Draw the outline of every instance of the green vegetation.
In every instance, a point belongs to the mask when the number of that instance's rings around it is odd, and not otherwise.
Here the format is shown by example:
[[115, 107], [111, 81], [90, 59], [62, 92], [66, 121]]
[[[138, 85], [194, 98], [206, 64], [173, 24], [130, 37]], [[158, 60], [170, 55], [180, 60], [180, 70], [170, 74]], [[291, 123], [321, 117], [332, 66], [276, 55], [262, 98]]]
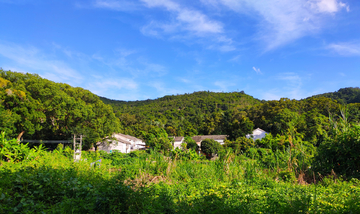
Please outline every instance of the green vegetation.
[[[167, 96], [154, 100], [127, 102], [116, 101], [100, 98], [86, 90], [59, 83], [55, 83], [35, 75], [0, 70], [0, 192], [0, 213], [299, 213], [360, 213], [360, 207], [360, 124], [360, 103], [354, 103], [357, 89], [339, 90], [340, 98], [319, 96], [301, 100], [281, 99], [277, 101], [260, 101], [242, 92], [224, 93], [200, 92], [176, 96]], [[115, 152], [108, 154], [104, 152], [83, 152], [81, 161], [74, 162], [72, 148], [61, 145], [55, 148], [22, 144], [15, 138], [57, 140], [71, 139], [72, 134], [86, 134], [84, 150], [115, 132], [120, 132], [144, 139], [149, 149], [145, 151], [137, 151], [126, 154]], [[197, 154], [198, 146], [190, 135], [225, 134], [229, 136], [223, 146], [213, 140], [207, 139], [201, 142], [201, 150], [205, 155]], [[244, 136], [259, 127], [270, 133], [263, 139], [254, 141]], [[180, 149], [172, 149], [172, 139], [168, 136], [186, 136]], [[209, 161], [216, 154], [218, 158]]]
[[345, 88], [342, 88], [335, 92], [326, 93], [318, 95], [313, 96], [316, 97], [324, 97], [331, 98], [338, 101], [339, 102], [344, 104], [355, 103], [360, 103], [360, 88], [356, 87], [349, 87]]
[[137, 101], [129, 102], [110, 100], [105, 98], [101, 98], [103, 102], [112, 106], [122, 125], [124, 133], [135, 136], [141, 137], [141, 131], [146, 131], [155, 126], [165, 129], [169, 136], [188, 136], [216, 134], [229, 134], [233, 139], [242, 134], [246, 134], [253, 129], [253, 123], [247, 118], [246, 114], [243, 110], [247, 107], [262, 102], [242, 92], [222, 93], [216, 93], [203, 91], [190, 94], [166, 96], [155, 100]]
[[204, 139], [201, 143], [201, 151], [206, 154], [207, 157], [210, 158], [218, 154], [221, 150], [221, 144], [216, 141], [212, 139]]
[[[115, 152], [109, 154], [101, 152], [84, 152], [82, 160], [77, 162], [72, 161], [72, 150], [61, 146], [51, 152], [36, 148], [28, 149], [34, 151], [29, 159], [29, 154], [17, 159], [8, 159], [8, 152], [1, 152], [0, 173], [0, 213], [356, 213], [360, 212], [360, 181], [354, 178], [344, 181], [340, 174], [333, 173], [322, 177], [315, 176], [309, 165], [312, 159], [311, 155], [307, 155], [306, 150], [315, 148], [300, 141], [293, 141], [289, 137], [284, 150], [276, 149], [266, 142], [280, 143], [284, 139], [275, 137], [251, 147], [238, 155], [228, 149], [221, 152], [217, 160], [209, 161], [196, 154], [194, 150], [174, 150], [170, 158], [154, 151], [138, 151], [127, 154]], [[28, 146], [18, 144], [14, 150], [25, 151], [19, 147]], [[1, 145], [8, 143], [2, 134]]]
[[66, 140], [71, 138], [72, 134], [82, 134], [86, 135], [85, 142], [85, 146], [89, 147], [103, 138], [115, 132], [120, 130], [120, 126], [119, 119], [115, 117], [112, 109], [109, 105], [105, 105], [97, 96], [88, 91], [81, 88], [75, 88], [65, 84], [57, 83], [44, 79], [37, 75], [29, 74], [25, 74], [0, 70], [0, 131], [4, 131], [11, 137], [23, 136], [24, 139], [49, 140]]

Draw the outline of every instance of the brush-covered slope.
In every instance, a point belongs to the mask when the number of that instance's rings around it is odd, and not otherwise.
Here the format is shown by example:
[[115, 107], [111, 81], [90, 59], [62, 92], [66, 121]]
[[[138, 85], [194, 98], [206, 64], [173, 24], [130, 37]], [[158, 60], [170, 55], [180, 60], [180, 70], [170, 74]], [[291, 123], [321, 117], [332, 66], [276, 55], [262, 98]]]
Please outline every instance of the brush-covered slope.
[[[188, 94], [164, 96], [164, 97], [152, 100], [138, 101], [132, 101], [128, 102], [111, 100], [101, 97], [103, 102], [111, 105], [116, 113], [119, 117], [126, 133], [135, 135], [139, 135], [138, 131], [143, 130], [148, 130], [150, 126], [156, 126], [164, 128], [169, 135], [178, 135], [178, 136], [202, 134], [230, 134], [230, 122], [245, 123], [249, 122], [246, 117], [246, 113], [243, 111], [246, 107], [263, 102], [243, 92], [220, 93], [203, 91]], [[249, 127], [243, 131], [249, 131]]]
[[312, 97], [325, 97], [330, 98], [336, 100], [340, 103], [346, 104], [353, 103], [360, 103], [360, 88], [356, 87], [348, 87], [346, 88], [342, 88], [335, 92], [332, 92], [316, 95]]
[[50, 140], [61, 139], [63, 140], [71, 138], [72, 134], [86, 134], [86, 140], [89, 144], [93, 143], [119, 129], [120, 126], [118, 118], [116, 118], [111, 106], [104, 104], [98, 97], [87, 90], [72, 87], [66, 84], [52, 82], [37, 75], [26, 73], [26, 74], [8, 71], [0, 70], [0, 131], [5, 131], [8, 137], [16, 137], [22, 132], [24, 139]]

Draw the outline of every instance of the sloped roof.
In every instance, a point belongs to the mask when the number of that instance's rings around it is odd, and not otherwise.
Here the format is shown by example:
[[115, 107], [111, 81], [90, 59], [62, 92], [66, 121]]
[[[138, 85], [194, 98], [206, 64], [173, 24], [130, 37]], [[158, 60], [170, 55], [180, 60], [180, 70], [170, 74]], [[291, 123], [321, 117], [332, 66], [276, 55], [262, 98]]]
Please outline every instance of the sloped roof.
[[131, 143], [125, 140], [118, 138], [116, 138], [117, 141], [125, 144], [131, 145]]
[[179, 136], [175, 137], [174, 136], [174, 141], [182, 141], [184, 138], [185, 137]]
[[194, 140], [196, 141], [194, 142], [200, 142], [205, 139], [221, 140], [224, 140], [229, 136], [225, 135], [204, 135], [200, 136], [195, 136], [191, 138]]
[[142, 141], [142, 140], [132, 136], [119, 133], [117, 133], [117, 134], [132, 140], [135, 141]]
[[96, 145], [99, 145], [105, 142], [106, 141], [110, 142], [117, 141], [121, 143], [131, 145], [131, 143], [125, 140], [119, 138], [115, 138], [117, 139], [115, 140], [108, 139], [102, 142], [97, 142]]
[[257, 132], [258, 131], [265, 133], [267, 133], [267, 132], [259, 128], [256, 129], [252, 131], [254, 132], [252, 132], [253, 134]]

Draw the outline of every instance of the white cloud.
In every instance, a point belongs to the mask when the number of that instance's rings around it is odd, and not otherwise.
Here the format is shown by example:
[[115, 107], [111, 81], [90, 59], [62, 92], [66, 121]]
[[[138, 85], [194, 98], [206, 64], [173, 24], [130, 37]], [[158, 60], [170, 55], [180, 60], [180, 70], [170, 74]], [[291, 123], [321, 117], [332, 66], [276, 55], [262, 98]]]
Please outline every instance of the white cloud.
[[346, 4], [342, 2], [338, 2], [338, 0], [313, 0], [309, 2], [311, 6], [311, 7], [319, 12], [326, 13], [333, 13], [338, 11], [342, 8], [346, 8], [346, 9], [349, 13], [349, 6]]
[[301, 87], [302, 85], [302, 79], [299, 75], [295, 73], [289, 72], [290, 73], [285, 73], [279, 74], [278, 79], [284, 82], [285, 83], [282, 83], [283, 86], [282, 91], [283, 94], [292, 99], [300, 99], [304, 97], [305, 97], [303, 91]]
[[[94, 7], [122, 11], [132, 11], [140, 9], [155, 9], [157, 8], [162, 9], [168, 12], [169, 17], [166, 21], [160, 20], [150, 19], [148, 24], [140, 28], [140, 30], [144, 35], [158, 37], [169, 36], [170, 39], [180, 40], [194, 42], [204, 44], [207, 48], [219, 50], [223, 52], [228, 52], [236, 50], [232, 40], [225, 35], [223, 24], [220, 21], [214, 20], [199, 10], [190, 8], [172, 0], [141, 0], [137, 1], [119, 0], [96, 0], [93, 5]], [[213, 45], [208, 45], [210, 43]]]
[[193, 9], [189, 9], [184, 7], [177, 3], [170, 0], [142, 0], [146, 5], [147, 7], [152, 8], [157, 7], [164, 8], [175, 16], [176, 22], [171, 24], [163, 25], [158, 24], [157, 27], [161, 28], [165, 31], [169, 31], [169, 29], [179, 29], [188, 31], [200, 36], [204, 36], [205, 34], [212, 33], [218, 34], [219, 33], [223, 33], [223, 26], [220, 22], [212, 20], [207, 16], [199, 11]]
[[57, 82], [68, 82], [75, 83], [80, 81], [84, 77], [78, 73], [75, 69], [71, 68], [68, 64], [63, 61], [55, 59], [52, 59], [46, 56], [38, 49], [34, 47], [24, 47], [16, 44], [8, 43], [0, 43], [0, 55], [16, 63], [17, 67], [27, 68], [24, 70], [34, 71], [42, 76], [42, 77], [50, 79]]
[[93, 91], [100, 92], [98, 93], [112, 89], [120, 89], [131, 90], [135, 90], [138, 88], [138, 84], [132, 79], [127, 78], [123, 78], [119, 79], [120, 78], [116, 78], [111, 80], [109, 79], [106, 80], [102, 79], [102, 81], [96, 82], [95, 81], [92, 85], [94, 86]]
[[259, 69], [261, 68], [252, 67], [253, 69], [256, 73], [257, 74], [262, 74], [261, 70]]
[[165, 82], [159, 81], [152, 81], [148, 83], [149, 86], [154, 88], [156, 89], [158, 93], [157, 93], [159, 97], [167, 95], [181, 94], [184, 92], [182, 91], [177, 89], [169, 88], [163, 83]]
[[219, 91], [223, 92], [227, 92], [229, 88], [230, 87], [235, 85], [235, 84], [228, 81], [217, 81], [213, 84], [218, 87], [219, 87], [220, 90]]
[[279, 91], [270, 91], [272, 92], [268, 92], [262, 93], [262, 98], [260, 99], [269, 100], [278, 100], [282, 97], [278, 95], [279, 93]]
[[332, 15], [344, 8], [349, 12], [349, 7], [348, 5], [337, 0], [255, 0], [217, 0], [216, 5], [213, 0], [211, 3], [206, 5], [213, 5], [216, 7], [223, 5], [229, 9], [241, 14], [245, 14], [259, 20], [258, 30], [258, 34], [257, 38], [265, 42], [266, 46], [265, 50], [270, 50], [286, 44], [305, 36], [319, 32], [326, 24], [326, 15]]
[[272, 83], [272, 88], [269, 88], [264, 91], [260, 94], [260, 98], [262, 99], [269, 100], [278, 100], [281, 98], [297, 99], [301, 99], [310, 96], [311, 94], [304, 89], [303, 90], [303, 85], [304, 79], [308, 79], [308, 77], [303, 77], [296, 73], [290, 72], [286, 72], [288, 73], [280, 73], [277, 75], [265, 81], [271, 81]]
[[122, 11], [129, 11], [136, 10], [140, 7], [139, 6], [136, 2], [132, 1], [124, 0], [96, 0], [93, 4], [93, 6], [99, 8], [103, 8], [115, 10]]
[[326, 46], [326, 49], [330, 50], [339, 55], [346, 56], [360, 56], [360, 43], [358, 42], [350, 42], [346, 43], [333, 43]]

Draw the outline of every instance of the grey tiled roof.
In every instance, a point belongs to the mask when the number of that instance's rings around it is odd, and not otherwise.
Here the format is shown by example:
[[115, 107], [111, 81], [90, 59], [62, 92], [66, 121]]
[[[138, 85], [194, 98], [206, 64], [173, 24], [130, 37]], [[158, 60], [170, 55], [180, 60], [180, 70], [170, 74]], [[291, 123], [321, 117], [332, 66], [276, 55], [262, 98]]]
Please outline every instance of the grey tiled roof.
[[205, 139], [221, 140], [224, 140], [229, 136], [225, 135], [204, 135], [200, 136], [195, 136], [191, 138], [194, 140], [196, 141], [194, 142], [200, 142]]
[[120, 135], [127, 138], [132, 140], [135, 141], [142, 141], [142, 140], [132, 136], [119, 133], [118, 134]]
[[182, 141], [184, 137], [178, 136], [179, 137], [174, 137], [174, 140], [177, 141]]

